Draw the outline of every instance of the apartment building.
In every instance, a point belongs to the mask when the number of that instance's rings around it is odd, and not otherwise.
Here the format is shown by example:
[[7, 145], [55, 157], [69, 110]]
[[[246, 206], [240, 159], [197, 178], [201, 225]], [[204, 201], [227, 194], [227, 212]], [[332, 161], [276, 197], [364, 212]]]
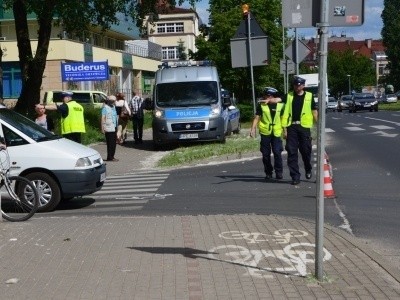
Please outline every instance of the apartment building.
[[178, 7], [171, 7], [166, 3], [160, 3], [157, 9], [158, 17], [157, 21], [152, 14], [145, 17], [144, 24], [147, 34], [148, 41], [161, 45], [162, 49], [162, 61], [175, 61], [180, 59], [180, 47], [184, 49], [187, 58], [188, 56], [189, 50], [196, 52], [195, 39], [200, 34], [199, 27], [201, 24], [201, 20], [194, 9], [190, 9]]
[[[343, 52], [350, 50], [356, 53], [364, 56], [369, 58], [375, 70], [375, 75], [376, 85], [377, 87], [381, 78], [388, 74], [386, 67], [388, 63], [388, 58], [385, 52], [385, 47], [382, 40], [376, 40], [368, 39], [360, 41], [355, 41], [353, 37], [342, 36], [338, 37], [330, 37], [328, 40], [328, 51]], [[311, 53], [308, 55], [304, 61], [305, 64], [312, 67], [318, 64], [317, 58], [319, 38], [314, 38], [306, 41], [306, 45], [311, 49]]]
[[[128, 26], [132, 28], [132, 24], [124, 24], [122, 17], [122, 21], [119, 26], [114, 25], [106, 32], [94, 29], [85, 33], [83, 38], [71, 36], [60, 27], [53, 27], [51, 37], [45, 70], [43, 75], [43, 79], [41, 96], [48, 90], [70, 89], [89, 90], [99, 90], [109, 94], [120, 91], [130, 95], [133, 91], [142, 95], [150, 94], [153, 86], [155, 72], [160, 64], [161, 58], [161, 46], [147, 41], [143, 43], [125, 42], [139, 39], [139, 30], [127, 31]], [[2, 50], [3, 89], [2, 94], [5, 99], [18, 99], [21, 89], [21, 75], [13, 14], [9, 11], [5, 11], [0, 8], [0, 46]], [[75, 62], [99, 62], [107, 60], [109, 68], [109, 80], [99, 81], [62, 81], [61, 64]], [[36, 17], [28, 20], [32, 49], [36, 49], [37, 43], [36, 31], [38, 27]]]

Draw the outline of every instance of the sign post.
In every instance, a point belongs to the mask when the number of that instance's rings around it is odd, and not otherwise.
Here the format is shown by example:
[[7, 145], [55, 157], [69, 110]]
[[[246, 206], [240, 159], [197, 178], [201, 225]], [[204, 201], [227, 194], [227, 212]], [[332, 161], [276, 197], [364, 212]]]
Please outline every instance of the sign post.
[[[243, 4], [242, 9], [244, 18], [240, 24], [235, 34], [234, 38], [232, 38], [230, 42], [231, 48], [231, 60], [233, 68], [242, 67], [250, 67], [251, 82], [252, 90], [252, 98], [254, 115], [256, 111], [256, 104], [254, 84], [253, 66], [268, 65], [270, 58], [269, 42], [267, 37], [259, 25], [250, 13], [249, 4]], [[255, 46], [253, 52], [253, 45]]]
[[324, 220], [324, 175], [325, 135], [325, 115], [327, 83], [328, 30], [329, 26], [343, 27], [363, 25], [364, 19], [364, 0], [282, 0], [282, 26], [292, 28], [318, 27], [318, 31], [320, 35], [320, 40], [318, 52], [319, 56], [318, 62], [319, 70], [319, 80], [320, 84], [318, 93], [319, 105], [318, 120], [317, 163], [318, 167], [317, 174], [317, 192], [316, 196], [317, 200], [316, 233], [316, 249], [315, 272], [316, 276], [319, 281], [323, 281], [323, 246], [324, 232], [323, 228]]

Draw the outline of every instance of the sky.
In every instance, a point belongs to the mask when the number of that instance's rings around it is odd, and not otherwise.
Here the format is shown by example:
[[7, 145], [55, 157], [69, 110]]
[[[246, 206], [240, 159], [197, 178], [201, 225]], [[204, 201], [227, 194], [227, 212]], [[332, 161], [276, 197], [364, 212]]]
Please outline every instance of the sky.
[[[329, 36], [340, 36], [343, 32], [348, 37], [352, 37], [356, 40], [375, 39], [381, 39], [381, 30], [383, 25], [381, 15], [383, 8], [383, 0], [365, 0], [364, 17], [364, 23], [362, 26], [350, 27], [334, 27], [330, 28], [329, 32]], [[208, 6], [208, 0], [201, 0], [197, 5], [196, 9], [203, 23], [208, 24], [208, 17], [209, 13], [207, 12]], [[316, 28], [307, 29], [299, 28], [297, 32], [299, 37], [304, 37], [307, 39], [316, 36]]]

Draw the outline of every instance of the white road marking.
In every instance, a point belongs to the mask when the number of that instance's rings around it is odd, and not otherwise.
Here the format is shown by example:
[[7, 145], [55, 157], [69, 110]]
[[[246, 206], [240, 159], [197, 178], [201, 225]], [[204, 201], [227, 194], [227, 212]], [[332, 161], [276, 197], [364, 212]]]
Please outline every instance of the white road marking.
[[344, 129], [346, 129], [350, 131], [365, 131], [365, 129], [358, 127], [344, 127]]
[[370, 127], [380, 130], [387, 130], [394, 129], [396, 128], [384, 125], [372, 125], [374, 126], [370, 126]]

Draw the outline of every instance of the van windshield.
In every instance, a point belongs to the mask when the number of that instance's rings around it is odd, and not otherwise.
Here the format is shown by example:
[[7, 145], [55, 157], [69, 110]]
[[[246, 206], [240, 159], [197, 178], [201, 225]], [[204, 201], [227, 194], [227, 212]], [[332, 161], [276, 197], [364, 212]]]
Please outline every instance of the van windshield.
[[38, 142], [42, 141], [58, 139], [61, 137], [53, 134], [49, 131], [36, 124], [36, 123], [20, 114], [13, 111], [9, 109], [0, 109], [0, 119], [4, 120], [8, 124], [20, 131], [27, 136], [34, 140]]
[[160, 107], [177, 107], [198, 106], [214, 104], [218, 103], [218, 89], [217, 82], [213, 81], [203, 81], [199, 82], [179, 82], [171, 83], [157, 84], [156, 89], [156, 104]]

